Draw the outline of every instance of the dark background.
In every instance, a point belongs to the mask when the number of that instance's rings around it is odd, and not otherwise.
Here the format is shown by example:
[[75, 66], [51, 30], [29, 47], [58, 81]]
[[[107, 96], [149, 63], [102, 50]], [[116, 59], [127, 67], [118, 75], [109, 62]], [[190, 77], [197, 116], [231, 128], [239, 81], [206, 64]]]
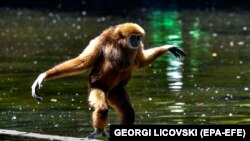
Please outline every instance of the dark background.
[[143, 10], [152, 8], [163, 9], [169, 9], [167, 10], [176, 9], [180, 10], [185, 9], [190, 9], [213, 10], [248, 10], [250, 6], [249, 1], [245, 0], [187, 0], [117, 0], [119, 1], [111, 0], [0, 0], [0, 7], [9, 8], [15, 8], [44, 9], [60, 11], [79, 11], [81, 10], [90, 11], [94, 13], [107, 13], [111, 14], [124, 13], [124, 14], [132, 10]]

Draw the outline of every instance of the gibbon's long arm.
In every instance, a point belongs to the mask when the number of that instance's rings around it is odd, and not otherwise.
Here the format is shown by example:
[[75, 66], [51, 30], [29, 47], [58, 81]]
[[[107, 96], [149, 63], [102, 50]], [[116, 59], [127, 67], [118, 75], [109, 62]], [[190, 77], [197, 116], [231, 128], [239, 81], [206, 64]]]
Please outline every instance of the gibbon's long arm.
[[177, 57], [185, 56], [185, 54], [182, 50], [177, 47], [173, 45], [164, 45], [164, 46], [152, 48], [151, 49], [143, 50], [143, 48], [140, 49], [137, 55], [136, 60], [136, 68], [140, 69], [143, 68], [147, 67], [150, 63], [151, 63], [158, 57], [168, 51], [169, 51]]
[[38, 77], [33, 84], [31, 88], [32, 88], [32, 95], [36, 100], [41, 101], [42, 99], [42, 97], [38, 94], [37, 93], [37, 88], [41, 88], [42, 84], [43, 81], [47, 80], [52, 79], [74, 75], [79, 74], [91, 68], [99, 56], [101, 51], [101, 47], [100, 49], [101, 43], [100, 44], [99, 39], [98, 37], [94, 39], [93, 39], [85, 49], [79, 56], [75, 58], [62, 63], [58, 65], [39, 75]]

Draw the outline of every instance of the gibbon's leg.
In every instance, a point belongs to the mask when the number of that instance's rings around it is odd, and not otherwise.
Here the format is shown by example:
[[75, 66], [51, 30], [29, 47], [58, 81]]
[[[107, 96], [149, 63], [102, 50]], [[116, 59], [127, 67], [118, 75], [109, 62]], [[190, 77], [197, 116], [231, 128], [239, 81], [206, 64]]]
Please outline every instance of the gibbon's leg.
[[42, 99], [39, 94], [36, 93], [37, 89], [41, 87], [43, 82], [43, 81], [47, 80], [52, 79], [63, 77], [77, 74], [81, 73], [88, 69], [92, 67], [94, 63], [98, 58], [100, 54], [101, 49], [100, 46], [99, 39], [98, 37], [94, 39], [90, 42], [90, 43], [85, 49], [79, 56], [75, 58], [62, 63], [58, 65], [39, 75], [38, 77], [33, 84], [31, 88], [32, 88], [32, 95], [36, 100], [41, 101]]
[[129, 96], [125, 89], [122, 87], [116, 87], [118, 88], [114, 88], [109, 94], [108, 97], [108, 101], [111, 106], [118, 112], [121, 120], [121, 124], [133, 124], [135, 120], [135, 113], [130, 101]]
[[95, 138], [99, 136], [103, 136], [108, 138], [109, 140], [109, 135], [107, 134], [105, 130], [104, 130], [107, 125], [108, 115], [108, 107], [106, 101], [105, 94], [102, 90], [98, 89], [91, 89], [89, 96], [89, 103], [94, 109], [94, 111], [92, 115], [92, 122], [93, 126], [95, 129], [95, 131], [91, 133], [89, 133], [91, 134], [87, 137], [91, 139]]
[[173, 45], [164, 45], [164, 46], [152, 48], [151, 49], [143, 50], [142, 48], [140, 49], [136, 58], [136, 62], [135, 64], [136, 68], [144, 68], [146, 67], [151, 63], [158, 57], [168, 51], [169, 51], [177, 57], [185, 56], [185, 54], [182, 50], [177, 47]]

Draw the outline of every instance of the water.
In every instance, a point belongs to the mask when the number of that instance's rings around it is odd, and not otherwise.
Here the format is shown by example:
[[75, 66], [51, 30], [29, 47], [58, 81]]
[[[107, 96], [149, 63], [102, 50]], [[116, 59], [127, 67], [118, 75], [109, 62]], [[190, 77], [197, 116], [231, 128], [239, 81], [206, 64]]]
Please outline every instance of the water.
[[[162, 11], [158, 10], [146, 11], [143, 18], [110, 16], [91, 16], [86, 12], [72, 13], [20, 10], [10, 10], [2, 9], [0, 17], [0, 112], [0, 128], [32, 132], [80, 137], [85, 137], [93, 130], [91, 124], [91, 114], [92, 110], [89, 106], [87, 100], [87, 73], [76, 76], [47, 81], [41, 90], [44, 99], [40, 104], [31, 97], [31, 86], [33, 82], [40, 73], [63, 61], [75, 57], [82, 51], [89, 41], [109, 26], [128, 21], [137, 22], [145, 28], [146, 34], [144, 41], [146, 48], [168, 44], [174, 44], [181, 47], [188, 56], [179, 60], [169, 53], [165, 54], [159, 58], [145, 70], [134, 73], [132, 78], [127, 87], [136, 113], [136, 124], [250, 124], [250, 67], [250, 48], [249, 44], [250, 34], [250, 15], [248, 11], [243, 12], [203, 11]], [[116, 112], [111, 109], [109, 116], [109, 124], [120, 123]]]

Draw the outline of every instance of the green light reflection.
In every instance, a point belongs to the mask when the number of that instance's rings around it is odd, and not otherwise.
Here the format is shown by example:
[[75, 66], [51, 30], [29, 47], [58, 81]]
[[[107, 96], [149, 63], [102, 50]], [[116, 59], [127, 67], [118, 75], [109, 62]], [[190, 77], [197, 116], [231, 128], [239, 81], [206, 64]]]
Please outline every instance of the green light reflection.
[[[201, 29], [200, 20], [197, 16], [194, 21], [191, 22], [191, 25], [190, 30], [188, 33], [190, 37], [188, 38], [192, 41], [189, 42], [191, 43], [190, 45], [191, 49], [189, 54], [193, 57], [190, 57], [190, 62], [192, 70], [193, 71], [198, 71], [199, 65], [201, 65], [200, 58], [206, 54], [206, 56], [209, 56], [210, 50], [209, 37], [207, 33], [202, 31]], [[202, 56], [200, 55], [203, 54]]]
[[[153, 11], [151, 16], [152, 22], [153, 31], [152, 32], [152, 36], [154, 44], [160, 44], [158, 45], [167, 44], [172, 44], [180, 47], [181, 46], [183, 42], [182, 37], [182, 23], [180, 19], [179, 21], [179, 13], [176, 11]], [[176, 59], [173, 55], [169, 55], [165, 54], [157, 60], [162, 61], [170, 62], [166, 69], [166, 75], [169, 82], [169, 89], [174, 92], [179, 92], [182, 88], [183, 83], [182, 80], [183, 76], [182, 71], [182, 64], [183, 66], [182, 60], [178, 59]]]
[[167, 43], [169, 44], [173, 44], [179, 46], [181, 45], [183, 41], [182, 42], [181, 35], [182, 37], [181, 25], [181, 21], [177, 19], [179, 15], [177, 11], [168, 11], [164, 12], [160, 11], [153, 11], [152, 14], [151, 19], [152, 17], [153, 32], [152, 36], [154, 43], [159, 44]]

